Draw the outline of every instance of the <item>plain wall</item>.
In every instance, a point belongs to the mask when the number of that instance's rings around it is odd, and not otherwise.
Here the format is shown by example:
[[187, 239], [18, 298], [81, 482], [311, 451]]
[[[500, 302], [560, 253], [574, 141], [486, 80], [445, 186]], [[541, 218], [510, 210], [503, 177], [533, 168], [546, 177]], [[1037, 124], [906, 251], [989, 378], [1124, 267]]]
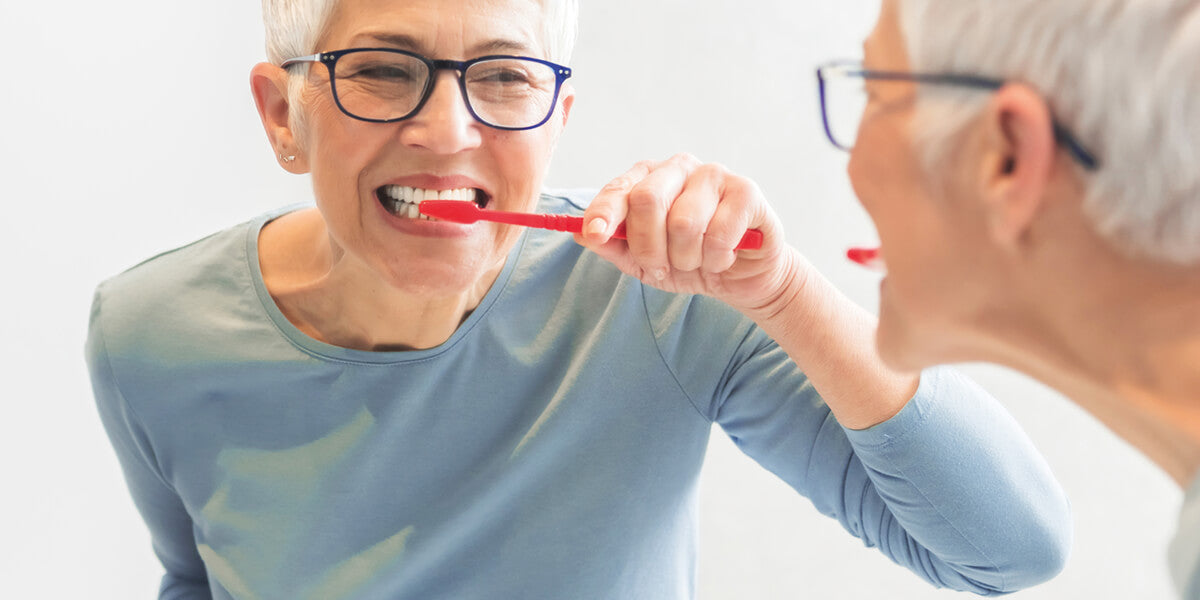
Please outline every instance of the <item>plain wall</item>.
[[[7, 55], [0, 85], [0, 245], [5, 293], [0, 297], [5, 391], [0, 454], [3, 464], [0, 585], [6, 598], [153, 598], [161, 572], [95, 412], [82, 354], [92, 290], [99, 281], [152, 255], [280, 206], [311, 198], [307, 180], [281, 171], [265, 138], [248, 90], [249, 68], [264, 57], [258, 1], [34, 2], [0, 2], [0, 35]], [[585, 0], [581, 34], [574, 61], [577, 101], [547, 184], [566, 187], [599, 187], [637, 161], [687, 151], [756, 179], [787, 225], [789, 239], [854, 300], [874, 311], [879, 277], [847, 263], [845, 248], [874, 241], [873, 229], [855, 202], [844, 173], [846, 157], [826, 142], [820, 129], [814, 67], [827, 59], [858, 57], [858, 44], [873, 24], [878, 0], [803, 1], [799, 0]], [[1072, 499], [1077, 533], [1066, 571], [1052, 583], [1013, 596], [1022, 599], [1170, 597], [1164, 559], [1180, 499], [1179, 490], [1157, 468], [1057, 394], [1009, 370], [970, 365], [965, 368], [1009, 407], [1043, 451]], [[745, 457], [718, 430], [703, 474], [699, 598], [947, 598], [818, 514], [808, 502]]]

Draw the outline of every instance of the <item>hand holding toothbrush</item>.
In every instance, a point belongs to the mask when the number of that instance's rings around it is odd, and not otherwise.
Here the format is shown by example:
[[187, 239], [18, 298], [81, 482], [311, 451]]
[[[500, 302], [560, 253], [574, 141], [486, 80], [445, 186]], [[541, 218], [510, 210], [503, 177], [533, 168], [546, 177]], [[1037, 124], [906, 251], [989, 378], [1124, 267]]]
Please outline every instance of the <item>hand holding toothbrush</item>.
[[[782, 225], [753, 181], [733, 174], [720, 165], [704, 164], [690, 155], [681, 154], [661, 162], [641, 162], [603, 188], [584, 213], [583, 232], [576, 235], [577, 241], [616, 265], [620, 270], [648, 284], [671, 292], [703, 294], [715, 297], [752, 317], [779, 309], [780, 303], [786, 303], [797, 285], [802, 286], [808, 267], [797, 251], [784, 244]], [[756, 250], [734, 249], [752, 228], [762, 231], [762, 246]], [[623, 221], [626, 240], [617, 239], [614, 233]]]

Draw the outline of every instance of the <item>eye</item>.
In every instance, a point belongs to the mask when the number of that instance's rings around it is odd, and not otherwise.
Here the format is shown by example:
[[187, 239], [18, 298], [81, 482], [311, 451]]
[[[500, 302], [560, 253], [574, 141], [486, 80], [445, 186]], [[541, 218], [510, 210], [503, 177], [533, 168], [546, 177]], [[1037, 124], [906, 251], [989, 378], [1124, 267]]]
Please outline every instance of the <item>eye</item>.
[[485, 67], [473, 71], [471, 75], [471, 83], [482, 83], [512, 85], [521, 85], [530, 83], [530, 78], [527, 72], [523, 69], [508, 67]]
[[355, 68], [353, 72], [346, 74], [347, 77], [368, 79], [379, 81], [405, 82], [413, 80], [413, 74], [410, 69], [400, 65], [390, 64], [375, 64], [371, 65], [361, 65]]

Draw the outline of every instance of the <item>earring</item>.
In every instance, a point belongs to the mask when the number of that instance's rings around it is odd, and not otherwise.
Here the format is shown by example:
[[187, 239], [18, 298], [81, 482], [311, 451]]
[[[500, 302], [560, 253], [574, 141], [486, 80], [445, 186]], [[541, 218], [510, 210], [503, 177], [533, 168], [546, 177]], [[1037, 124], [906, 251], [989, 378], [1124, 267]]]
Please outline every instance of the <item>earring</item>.
[[289, 163], [295, 160], [296, 156], [292, 155], [286, 156], [279, 154], [278, 156], [280, 160], [284, 163]]

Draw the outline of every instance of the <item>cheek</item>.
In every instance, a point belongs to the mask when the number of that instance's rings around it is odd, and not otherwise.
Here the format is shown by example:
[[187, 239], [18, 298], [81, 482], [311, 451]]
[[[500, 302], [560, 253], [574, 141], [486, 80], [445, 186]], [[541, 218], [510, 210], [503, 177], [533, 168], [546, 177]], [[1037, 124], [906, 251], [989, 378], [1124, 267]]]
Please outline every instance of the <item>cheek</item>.
[[[497, 136], [489, 141], [492, 149], [491, 153], [503, 182], [502, 196], [496, 199], [505, 210], [531, 210], [536, 203], [552, 154], [554, 139], [545, 135], [519, 135], [526, 132], [498, 132]], [[529, 133], [541, 133], [539, 129]]]
[[879, 128], [864, 127], [850, 155], [847, 171], [851, 184], [857, 197], [872, 218], [878, 220], [880, 214], [878, 209], [895, 203], [895, 197], [904, 195], [897, 193], [906, 178], [901, 166], [903, 162], [903, 153], [899, 152], [896, 141], [878, 131]]

